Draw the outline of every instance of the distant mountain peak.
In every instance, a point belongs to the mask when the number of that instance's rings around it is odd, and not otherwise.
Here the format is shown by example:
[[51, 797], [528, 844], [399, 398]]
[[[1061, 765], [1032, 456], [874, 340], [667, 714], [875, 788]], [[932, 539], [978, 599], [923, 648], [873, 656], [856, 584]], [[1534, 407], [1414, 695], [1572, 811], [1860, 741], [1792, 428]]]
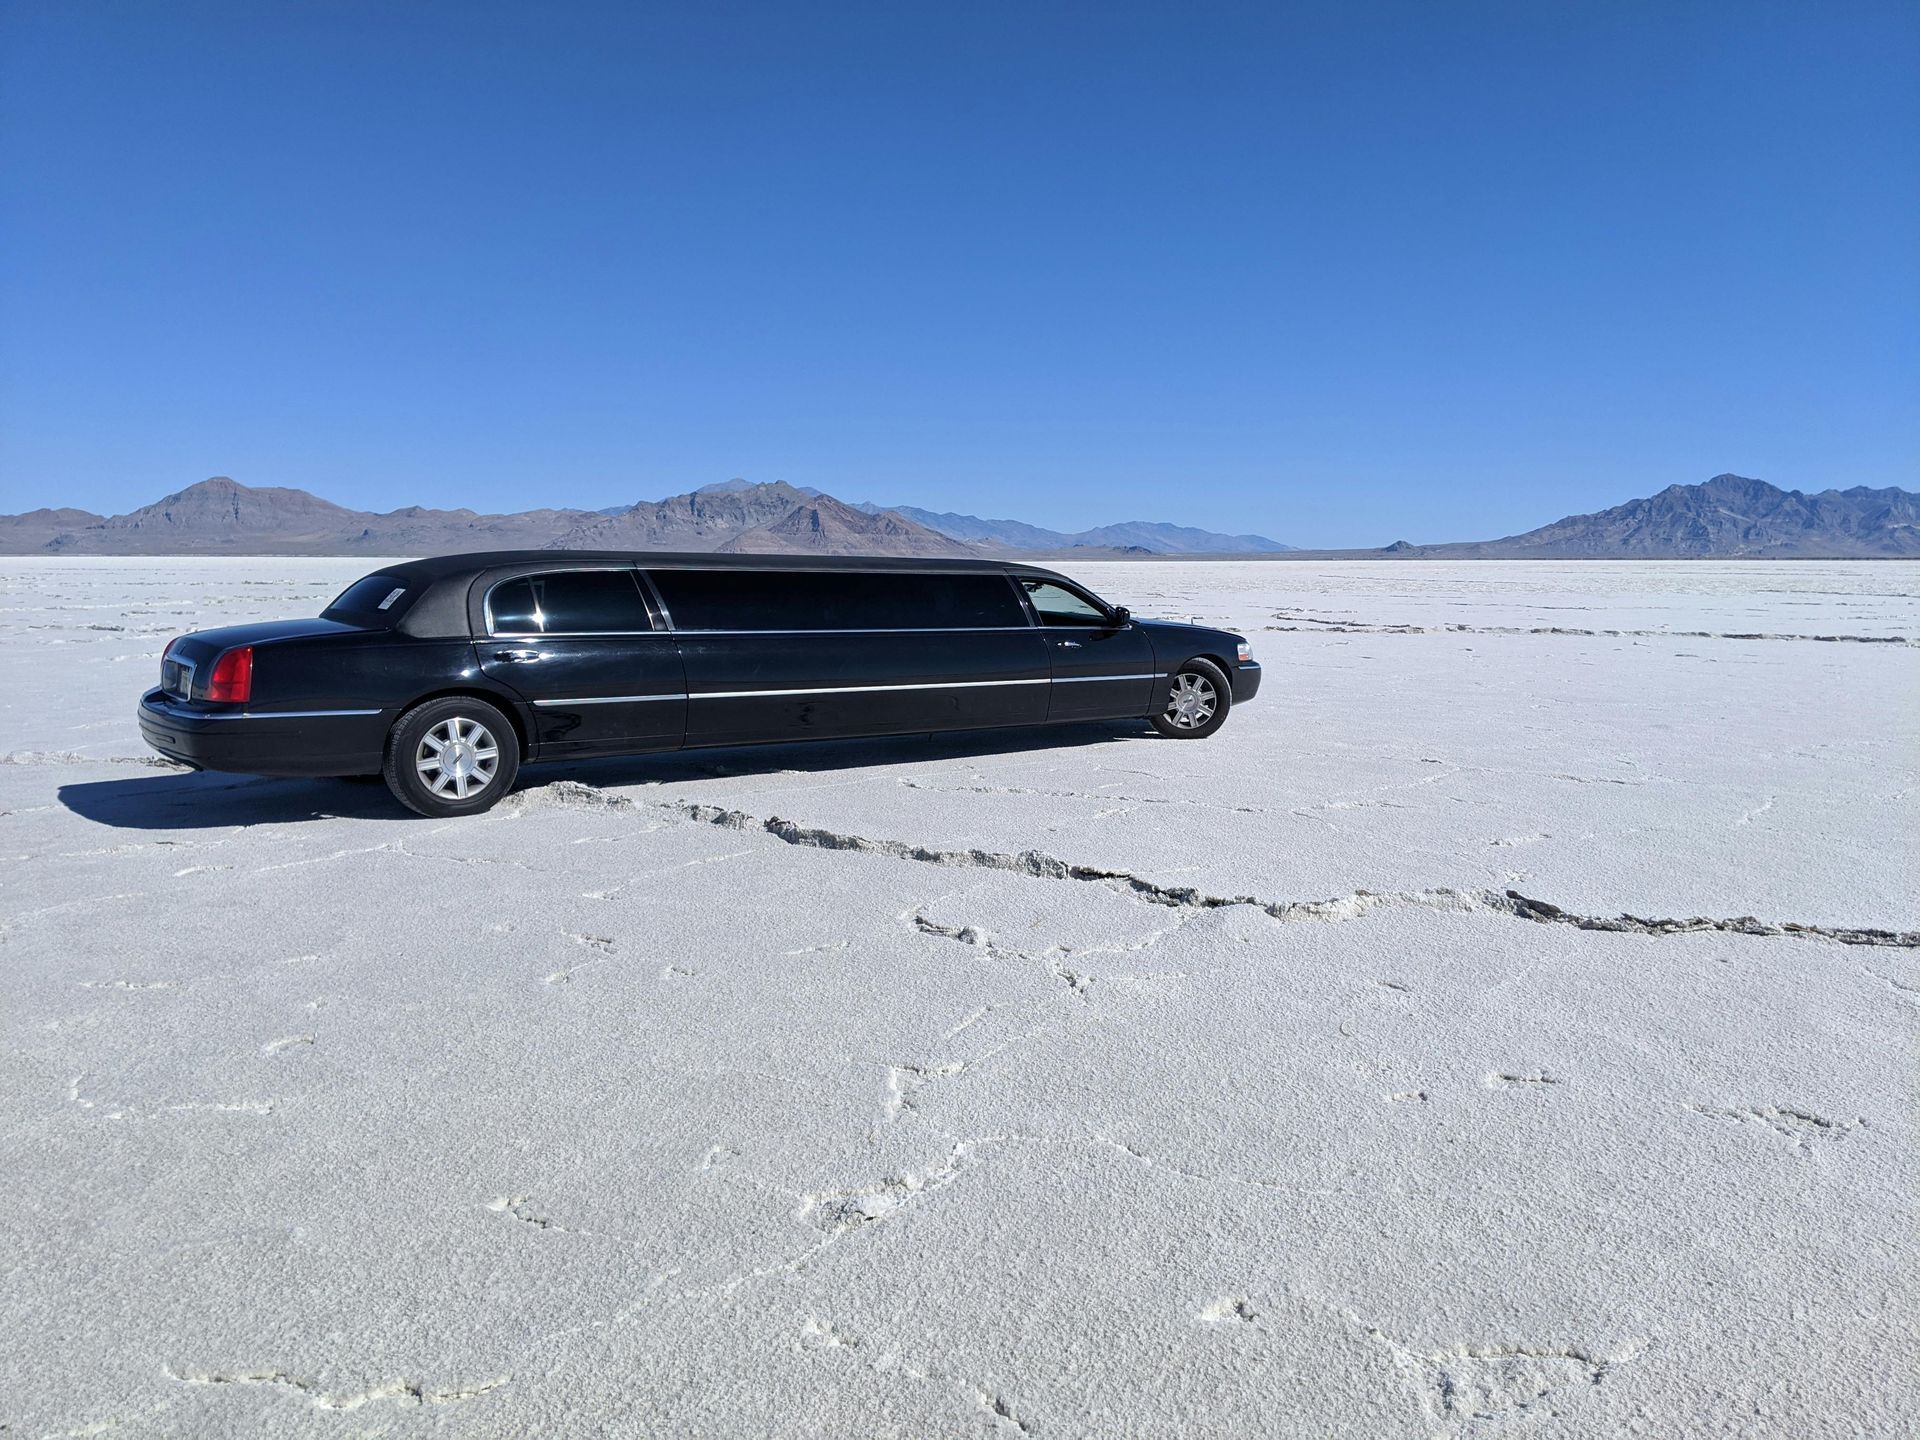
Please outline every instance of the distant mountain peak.
[[[933, 512], [907, 505], [893, 506], [894, 512], [958, 540], [1026, 553], [1083, 549], [1106, 549], [1117, 553], [1190, 554], [1281, 553], [1293, 548], [1259, 535], [1230, 535], [1189, 527], [1146, 521], [1123, 522], [1077, 532], [1063, 532], [1008, 519], [989, 519], [950, 512]], [[882, 507], [867, 503], [857, 507], [875, 512]]]
[[1697, 484], [1672, 484], [1652, 495], [1596, 512], [1569, 516], [1538, 529], [1486, 542], [1418, 547], [1420, 554], [1514, 558], [1854, 557], [1920, 555], [1920, 539], [1913, 527], [1920, 519], [1920, 496], [1904, 491], [1827, 490], [1811, 495], [1738, 474], [1724, 473]]
[[754, 482], [738, 477], [723, 481], [697, 487], [692, 493], [697, 495], [712, 494], [735, 494], [757, 490], [768, 484], [779, 485], [796, 493], [811, 498], [818, 498], [825, 492], [809, 487], [788, 485], [784, 482]]
[[847, 505], [828, 495], [819, 495], [796, 506], [784, 517], [736, 535], [718, 548], [727, 553], [897, 554], [962, 558], [977, 553], [970, 547], [887, 510], [872, 513]]
[[644, 501], [613, 514], [590, 517], [558, 537], [555, 544], [574, 548], [713, 551], [736, 553], [898, 554], [965, 555], [975, 552], [921, 526], [888, 515], [884, 521], [812, 489], [780, 483], [735, 481], [717, 483], [658, 501]]

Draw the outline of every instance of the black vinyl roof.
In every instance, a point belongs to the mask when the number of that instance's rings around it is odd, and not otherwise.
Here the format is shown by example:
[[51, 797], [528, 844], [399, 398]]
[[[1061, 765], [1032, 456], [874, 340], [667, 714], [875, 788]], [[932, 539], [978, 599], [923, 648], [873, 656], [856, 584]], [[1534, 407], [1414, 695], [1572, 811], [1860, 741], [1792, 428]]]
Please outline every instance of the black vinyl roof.
[[424, 583], [524, 564], [583, 565], [633, 565], [642, 567], [800, 571], [846, 571], [1010, 573], [1054, 577], [1058, 572], [1020, 562], [987, 557], [963, 559], [877, 556], [819, 556], [728, 554], [686, 552], [526, 549], [456, 554], [411, 560], [380, 568], [372, 573], [392, 575]]
[[464, 637], [479, 630], [472, 613], [479, 603], [470, 583], [495, 572], [528, 573], [533, 567], [562, 569], [571, 566], [632, 566], [654, 569], [693, 568], [716, 570], [814, 572], [828, 571], [987, 573], [1067, 580], [1056, 572], [1016, 562], [990, 558], [968, 559], [868, 556], [735, 555], [692, 552], [600, 551], [549, 549], [522, 549], [446, 555], [402, 562], [369, 572], [405, 581], [417, 591], [398, 623], [399, 631], [417, 638]]

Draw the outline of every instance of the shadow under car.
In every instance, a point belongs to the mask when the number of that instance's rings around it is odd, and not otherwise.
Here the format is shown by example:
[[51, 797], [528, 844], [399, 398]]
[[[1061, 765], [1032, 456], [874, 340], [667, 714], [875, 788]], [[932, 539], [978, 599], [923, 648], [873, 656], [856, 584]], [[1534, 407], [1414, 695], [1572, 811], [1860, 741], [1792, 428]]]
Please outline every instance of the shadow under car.
[[[1105, 721], [985, 732], [956, 732], [714, 748], [599, 759], [562, 760], [531, 765], [521, 774], [516, 790], [566, 779], [597, 785], [658, 784], [717, 778], [741, 778], [785, 772], [820, 772], [979, 756], [1027, 753], [1161, 738], [1136, 725]], [[400, 805], [377, 778], [271, 778], [234, 773], [184, 771], [131, 778], [71, 783], [58, 788], [59, 803], [85, 819], [120, 829], [185, 830], [349, 818], [422, 819]]]

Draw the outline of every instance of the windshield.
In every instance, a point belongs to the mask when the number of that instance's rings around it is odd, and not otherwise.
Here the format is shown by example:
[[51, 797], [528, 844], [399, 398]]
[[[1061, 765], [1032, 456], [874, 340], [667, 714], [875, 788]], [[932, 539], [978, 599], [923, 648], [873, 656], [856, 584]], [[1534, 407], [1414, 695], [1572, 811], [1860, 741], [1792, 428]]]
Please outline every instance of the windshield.
[[414, 599], [412, 586], [397, 577], [386, 575], [372, 575], [355, 582], [331, 602], [322, 613], [323, 619], [346, 620], [362, 624], [391, 625]]

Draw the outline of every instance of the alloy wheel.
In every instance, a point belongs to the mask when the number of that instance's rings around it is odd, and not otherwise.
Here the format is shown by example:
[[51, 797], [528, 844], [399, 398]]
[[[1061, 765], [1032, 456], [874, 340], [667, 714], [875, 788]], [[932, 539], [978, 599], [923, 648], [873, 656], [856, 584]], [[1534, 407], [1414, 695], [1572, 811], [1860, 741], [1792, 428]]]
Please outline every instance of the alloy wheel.
[[1164, 712], [1169, 722], [1179, 729], [1199, 729], [1211, 720], [1217, 710], [1218, 698], [1214, 685], [1206, 676], [1193, 672], [1182, 672], [1174, 680]]
[[493, 782], [499, 763], [499, 747], [490, 730], [479, 721], [456, 715], [433, 725], [422, 738], [416, 752], [415, 767], [434, 796], [465, 799], [486, 789]]

